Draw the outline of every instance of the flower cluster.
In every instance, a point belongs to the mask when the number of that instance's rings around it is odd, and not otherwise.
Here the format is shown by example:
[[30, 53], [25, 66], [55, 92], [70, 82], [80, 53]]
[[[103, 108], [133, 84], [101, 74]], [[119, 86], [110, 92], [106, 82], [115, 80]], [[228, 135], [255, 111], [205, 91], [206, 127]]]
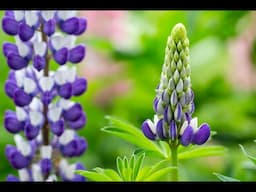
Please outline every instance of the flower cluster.
[[142, 125], [142, 130], [144, 134], [148, 139], [153, 140], [159, 139], [164, 140], [172, 144], [177, 146], [181, 143], [184, 147], [192, 144], [202, 145], [207, 141], [210, 135], [210, 129], [208, 124], [204, 123], [198, 127], [197, 117], [191, 118], [194, 111], [194, 101], [193, 103], [194, 95], [191, 86], [189, 58], [189, 42], [184, 25], [178, 23], [173, 29], [170, 36], [168, 37], [167, 44], [165, 51], [165, 57], [161, 75], [160, 83], [156, 90], [157, 93], [153, 103], [153, 108], [155, 112], [153, 123], [150, 119], [145, 120]]
[[[16, 146], [11, 145], [7, 145], [5, 152], [8, 160], [14, 169], [18, 169], [19, 177], [11, 175], [7, 177], [7, 181], [50, 181], [57, 180], [59, 176], [63, 181], [83, 181], [84, 177], [74, 174], [74, 170], [79, 169], [85, 169], [81, 163], [68, 164], [66, 158], [79, 156], [83, 154], [87, 148], [87, 142], [85, 138], [79, 136], [76, 131], [83, 128], [86, 123], [86, 115], [80, 103], [70, 100], [72, 96], [80, 96], [87, 90], [87, 81], [77, 75], [76, 68], [73, 64], [77, 64], [85, 58], [85, 45], [75, 45], [76, 36], [80, 35], [86, 30], [87, 24], [85, 19], [76, 17], [76, 11], [20, 11], [6, 11], [2, 21], [2, 27], [4, 32], [15, 37], [15, 43], [11, 43], [7, 42], [3, 44], [3, 52], [6, 58], [10, 70], [8, 78], [5, 83], [5, 92], [13, 101], [16, 106], [15, 111], [9, 110], [5, 111], [4, 125], [8, 132], [13, 133]], [[50, 67], [50, 63], [54, 64], [54, 60], [57, 65], [61, 65], [56, 71], [52, 71]]]

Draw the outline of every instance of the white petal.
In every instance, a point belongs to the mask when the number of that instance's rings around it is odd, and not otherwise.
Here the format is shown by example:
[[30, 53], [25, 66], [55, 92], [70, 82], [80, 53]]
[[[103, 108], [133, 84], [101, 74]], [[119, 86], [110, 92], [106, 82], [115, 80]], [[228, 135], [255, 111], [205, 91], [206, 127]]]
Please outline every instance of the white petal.
[[61, 100], [60, 98], [58, 104], [62, 109], [66, 110], [73, 106], [75, 103], [75, 102], [65, 99], [61, 98]]
[[59, 34], [52, 36], [51, 39], [51, 45], [52, 45], [54, 49], [58, 50], [64, 47], [65, 38], [61, 35], [57, 35]]
[[75, 135], [75, 131], [73, 130], [67, 129], [69, 130], [65, 130], [63, 134], [59, 137], [59, 143], [63, 145], [65, 145], [69, 143], [71, 141], [72, 141]]
[[35, 55], [38, 55], [42, 57], [45, 55], [47, 48], [47, 46], [45, 42], [41, 41], [42, 42], [34, 42], [33, 45], [35, 53]]
[[188, 121], [184, 121], [184, 122], [180, 130], [180, 135], [182, 135], [187, 127], [188, 125]]
[[65, 171], [65, 175], [69, 180], [70, 178], [70, 180], [74, 178], [75, 175], [74, 172], [76, 168], [76, 164], [71, 164], [73, 165], [69, 165], [66, 169]]
[[36, 83], [31, 79], [26, 77], [24, 79], [24, 91], [29, 94], [33, 93], [36, 89], [37, 85], [36, 87]]
[[53, 18], [55, 14], [56, 11], [41, 11], [41, 14], [43, 18], [47, 21]]
[[38, 21], [39, 19], [38, 12], [36, 11], [25, 11], [25, 20], [28, 25], [31, 26], [35, 25]]
[[25, 156], [29, 156], [32, 150], [30, 144], [26, 141], [25, 141], [21, 135], [16, 134], [15, 136], [14, 134], [14, 138], [16, 145], [17, 149], [21, 152], [21, 154]]
[[44, 158], [48, 159], [51, 159], [52, 155], [52, 146], [50, 145], [45, 145], [41, 147], [40, 150], [41, 155], [42, 159], [46, 159]]
[[26, 120], [27, 116], [27, 112], [22, 108], [20, 107], [16, 107], [16, 114], [17, 118], [19, 121], [23, 121]]
[[40, 166], [37, 164], [32, 164], [32, 175], [33, 181], [43, 181], [43, 175], [42, 175]]
[[26, 168], [25, 168], [18, 170], [18, 172], [20, 181], [29, 181], [30, 179], [29, 174]]
[[14, 17], [16, 21], [22, 21], [20, 20], [24, 19], [24, 11], [14, 11]]
[[36, 141], [40, 143], [41, 141], [42, 143], [42, 133], [41, 130], [36, 138]]
[[35, 31], [34, 35], [33, 36], [30, 40], [30, 42], [41, 42], [42, 40], [42, 32], [38, 31]]
[[62, 70], [58, 70], [54, 75], [54, 79], [57, 85], [61, 85], [65, 84], [67, 79], [67, 76], [66, 73], [67, 75], [66, 71]]
[[153, 120], [155, 126], [156, 126], [159, 120], [158, 115], [155, 114]]
[[67, 11], [63, 10], [64, 11], [58, 11], [57, 13], [59, 18], [60, 18], [64, 20], [68, 19], [72, 17], [76, 16], [77, 11], [69, 11], [71, 10]]
[[43, 104], [41, 100], [39, 98], [35, 97], [34, 97], [29, 106], [30, 109], [32, 110], [39, 111], [43, 111]]
[[70, 68], [69, 67], [66, 77], [68, 82], [73, 83], [75, 81], [76, 75], [76, 67], [74, 66]]
[[29, 45], [27, 45], [23, 42], [22, 42], [18, 36], [15, 36], [16, 43], [18, 50], [19, 54], [21, 57], [25, 57], [29, 54], [30, 50], [28, 46]]
[[15, 72], [15, 76], [16, 82], [18, 86], [19, 87], [21, 87], [19, 88], [23, 87], [24, 80], [25, 76], [25, 69], [20, 69], [22, 70], [16, 70]]
[[56, 175], [50, 175], [46, 180], [46, 182], [50, 182], [57, 181], [57, 179]]
[[42, 124], [43, 122], [43, 120], [44, 118], [42, 113], [35, 110], [30, 110], [29, 112], [29, 116], [31, 124], [34, 126], [38, 126]]
[[50, 108], [49, 109], [48, 114], [48, 118], [53, 122], [55, 122], [61, 119], [60, 118], [62, 112], [62, 108], [61, 107], [57, 107], [55, 106]]
[[194, 131], [195, 132], [198, 128], [198, 118], [196, 117], [194, 118], [190, 121], [191, 128], [192, 127]]
[[62, 171], [66, 170], [67, 166], [68, 168], [68, 163], [66, 159], [61, 159], [60, 163], [59, 164], [59, 169]]
[[154, 134], [156, 134], [156, 127], [153, 122], [149, 119], [146, 120], [149, 126], [149, 127]]
[[75, 42], [77, 37], [74, 35], [67, 35], [69, 36], [65, 36], [63, 40], [63, 47], [66, 47], [70, 49], [74, 47], [75, 46]]
[[39, 84], [41, 88], [45, 93], [45, 91], [49, 91], [53, 88], [54, 84], [54, 81], [52, 77], [44, 77], [46, 76], [42, 77], [39, 81]]

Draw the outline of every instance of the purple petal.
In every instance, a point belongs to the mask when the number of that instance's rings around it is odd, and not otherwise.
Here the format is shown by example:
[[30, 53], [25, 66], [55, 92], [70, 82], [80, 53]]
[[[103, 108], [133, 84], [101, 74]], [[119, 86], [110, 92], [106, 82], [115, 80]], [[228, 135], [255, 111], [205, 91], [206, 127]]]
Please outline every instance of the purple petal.
[[36, 55], [33, 60], [33, 66], [39, 71], [40, 71], [45, 67], [46, 63], [46, 62], [45, 58], [38, 55]]
[[147, 121], [148, 120], [145, 120], [142, 125], [142, 130], [144, 134], [147, 138], [151, 140], [155, 140], [155, 135], [152, 131]]
[[50, 172], [52, 167], [52, 163], [50, 159], [42, 159], [40, 162], [41, 172], [42, 170], [43, 175], [48, 175]]
[[81, 95], [87, 90], [87, 83], [86, 79], [82, 78], [77, 78], [79, 79], [76, 79], [74, 83], [72, 85], [72, 95], [76, 96], [80, 96]]
[[14, 18], [14, 12], [11, 10], [6, 10], [5, 12], [5, 16], [12, 18]]
[[[86, 178], [83, 176], [76, 174], [75, 175], [75, 176], [72, 180], [72, 181], [77, 182], [81, 182], [86, 181]], [[82, 163], [78, 162], [76, 164], [76, 168], [74, 169], [79, 170], [86, 170]]]
[[160, 120], [159, 120], [156, 126], [156, 132], [159, 138], [161, 139], [165, 139], [166, 138], [164, 134], [164, 132], [163, 119], [162, 119]]
[[182, 107], [180, 103], [177, 103], [177, 105], [174, 113], [174, 117], [176, 121], [181, 121], [182, 117]]
[[61, 136], [64, 131], [64, 122], [62, 119], [58, 121], [50, 124], [51, 128], [51, 130], [55, 135], [60, 136]]
[[85, 32], [85, 31], [87, 28], [87, 20], [82, 18], [80, 18], [78, 19], [79, 23], [78, 21], [78, 27], [76, 31], [75, 30], [74, 35], [80, 35]]
[[69, 99], [72, 95], [72, 84], [70, 83], [65, 83], [65, 84], [60, 86], [58, 90], [58, 92], [59, 96], [64, 97], [62, 98]]
[[27, 66], [29, 62], [27, 62], [29, 61], [20, 56], [15, 54], [16, 53], [10, 53], [7, 58], [7, 62], [8, 66], [12, 69], [17, 70], [21, 69]]
[[67, 144], [68, 145], [63, 146], [62, 145], [60, 149], [64, 157], [65, 156], [70, 157], [74, 157], [76, 153], [78, 147], [78, 143], [77, 140], [72, 140], [72, 141]]
[[11, 80], [7, 80], [5, 84], [5, 91], [7, 95], [11, 98], [15, 97], [14, 96], [15, 91], [18, 89], [18, 88], [15, 82]]
[[25, 157], [14, 147], [10, 145], [7, 145], [6, 150], [5, 148], [5, 153], [7, 157], [8, 161], [9, 161], [13, 168], [17, 169], [21, 169], [26, 167], [28, 166], [30, 162], [29, 158]]
[[64, 32], [68, 34], [72, 34], [76, 32], [78, 30], [79, 26], [79, 19], [75, 17], [71, 17], [73, 18], [70, 18], [64, 21], [60, 22], [60, 29]]
[[204, 123], [205, 124], [202, 124], [194, 135], [193, 139], [192, 143], [193, 141], [193, 144], [201, 145], [205, 143], [208, 139], [210, 136], [210, 128], [208, 124]]
[[32, 27], [31, 27], [25, 23], [21, 23], [19, 26], [19, 36], [22, 41], [26, 41], [30, 40], [33, 36], [35, 31], [34, 31]]
[[191, 142], [193, 137], [193, 129], [189, 124], [186, 129], [184, 131], [180, 139], [180, 143], [184, 146], [188, 146]]
[[19, 27], [19, 23], [16, 20], [9, 17], [4, 17], [2, 21], [2, 28], [4, 32], [10, 35], [17, 35]]
[[68, 123], [70, 127], [71, 128], [76, 130], [80, 129], [84, 127], [86, 123], [86, 116], [84, 112], [82, 112], [81, 116], [75, 121], [69, 121], [69, 123]]
[[85, 46], [81, 45], [79, 45], [75, 47], [69, 51], [69, 61], [72, 63], [78, 63], [82, 61], [84, 59], [85, 55]]
[[12, 43], [5, 42], [3, 45], [3, 52], [6, 58], [7, 56], [8, 58], [8, 55], [12, 53], [16, 55], [18, 55], [18, 49], [16, 45]]
[[157, 111], [157, 107], [159, 100], [156, 96], [153, 102], [153, 109], [156, 113]]
[[67, 48], [63, 48], [59, 50], [54, 53], [54, 59], [58, 64], [63, 65], [67, 62], [68, 58], [68, 50]]
[[166, 108], [165, 106], [164, 115], [163, 113], [164, 119], [165, 122], [170, 122], [172, 118], [172, 112], [170, 107], [168, 105]]
[[88, 145], [86, 140], [83, 138], [79, 138], [77, 139], [78, 147], [76, 151], [76, 155], [75, 153], [76, 156], [80, 156], [84, 153], [87, 148], [87, 144]]
[[20, 107], [23, 107], [31, 103], [32, 99], [32, 97], [26, 93], [21, 89], [17, 89], [14, 93], [14, 97], [13, 98], [16, 105]]
[[43, 104], [47, 105], [51, 103], [51, 102], [54, 97], [53, 93], [50, 91], [45, 91], [47, 92], [43, 92], [42, 95], [42, 100]]
[[71, 107], [68, 110], [64, 111], [63, 116], [65, 119], [65, 120], [70, 121], [75, 121], [79, 119], [83, 112], [83, 110], [81, 104], [77, 103], [75, 104]]
[[4, 125], [7, 130], [11, 133], [17, 133], [23, 129], [25, 124], [26, 123], [18, 121], [17, 116], [16, 118], [16, 113], [12, 111], [6, 111], [5, 114], [4, 121]]
[[27, 139], [30, 140], [34, 139], [38, 136], [40, 129], [39, 127], [31, 125], [30, 123], [26, 123], [25, 127], [24, 128], [24, 132]]
[[56, 23], [54, 19], [50, 19], [50, 20], [45, 22], [43, 26], [43, 31], [46, 35], [51, 36], [55, 31]]
[[170, 134], [171, 140], [175, 140], [177, 137], [177, 126], [174, 120], [172, 120], [170, 126]]
[[7, 182], [19, 182], [19, 181], [18, 177], [17, 177], [13, 175], [9, 174], [6, 179]]

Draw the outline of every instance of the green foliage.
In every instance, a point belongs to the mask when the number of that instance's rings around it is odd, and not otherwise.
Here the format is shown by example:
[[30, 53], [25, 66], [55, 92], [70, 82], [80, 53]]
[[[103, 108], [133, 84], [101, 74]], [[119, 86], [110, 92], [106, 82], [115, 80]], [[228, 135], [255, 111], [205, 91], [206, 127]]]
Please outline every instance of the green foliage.
[[215, 175], [222, 181], [225, 182], [239, 182], [240, 180], [230, 177], [217, 173], [212, 173]]
[[137, 155], [133, 154], [129, 160], [128, 160], [126, 156], [122, 158], [118, 156], [116, 160], [117, 168], [117, 173], [115, 170], [109, 169], [103, 169], [98, 167], [93, 169], [93, 171], [83, 170], [77, 170], [74, 172], [83, 176], [92, 181], [152, 181], [161, 180], [162, 177], [168, 174], [173, 170], [177, 168], [171, 167], [169, 161], [165, 160], [161, 161], [156, 164], [152, 166], [143, 166], [144, 158], [145, 158], [145, 154], [141, 154]]

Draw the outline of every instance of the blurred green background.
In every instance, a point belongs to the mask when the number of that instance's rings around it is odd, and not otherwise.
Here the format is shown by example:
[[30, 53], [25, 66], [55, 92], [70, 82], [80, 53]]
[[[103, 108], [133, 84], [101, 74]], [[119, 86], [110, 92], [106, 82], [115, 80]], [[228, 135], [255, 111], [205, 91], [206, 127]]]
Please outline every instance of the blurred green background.
[[[256, 136], [256, 41], [256, 11], [250, 11], [79, 11], [79, 15], [88, 19], [88, 28], [84, 35], [79, 37], [78, 41], [86, 44], [87, 48], [86, 59], [78, 66], [80, 75], [88, 79], [88, 91], [76, 100], [82, 103], [87, 116], [88, 122], [85, 128], [78, 132], [87, 138], [89, 145], [88, 149], [82, 157], [70, 159], [74, 162], [80, 160], [89, 169], [99, 166], [105, 168], [115, 168], [115, 160], [118, 155], [130, 155], [136, 147], [120, 139], [99, 130], [108, 123], [104, 118], [105, 115], [113, 115], [126, 120], [140, 128], [141, 123], [154, 115], [152, 105], [155, 94], [154, 88], [158, 85], [164, 57], [164, 52], [168, 35], [175, 24], [181, 21], [186, 27], [190, 42], [192, 86], [195, 94], [195, 116], [199, 117], [199, 123], [207, 122], [217, 133], [208, 144], [221, 144], [228, 148], [227, 154], [220, 157], [193, 159], [180, 162], [181, 179], [187, 181], [215, 181], [219, 180], [211, 173], [216, 172], [246, 180], [256, 180], [256, 171], [251, 169], [237, 144], [243, 144], [252, 154], [256, 154], [255, 142]], [[3, 87], [9, 70], [5, 59], [1, 53], [0, 58], [0, 92], [1, 104], [0, 113], [1, 118], [0, 129], [0, 181], [4, 180], [8, 173], [18, 174], [11, 167], [4, 154], [5, 144], [13, 143], [13, 136], [3, 128], [3, 119], [4, 111], [8, 109], [14, 109], [14, 103], [5, 95]], [[0, 36], [1, 44], [6, 41], [14, 41], [13, 37], [7, 36], [1, 29]], [[148, 164], [154, 160], [147, 159]], [[1, 11], [1, 18], [5, 12]]]

